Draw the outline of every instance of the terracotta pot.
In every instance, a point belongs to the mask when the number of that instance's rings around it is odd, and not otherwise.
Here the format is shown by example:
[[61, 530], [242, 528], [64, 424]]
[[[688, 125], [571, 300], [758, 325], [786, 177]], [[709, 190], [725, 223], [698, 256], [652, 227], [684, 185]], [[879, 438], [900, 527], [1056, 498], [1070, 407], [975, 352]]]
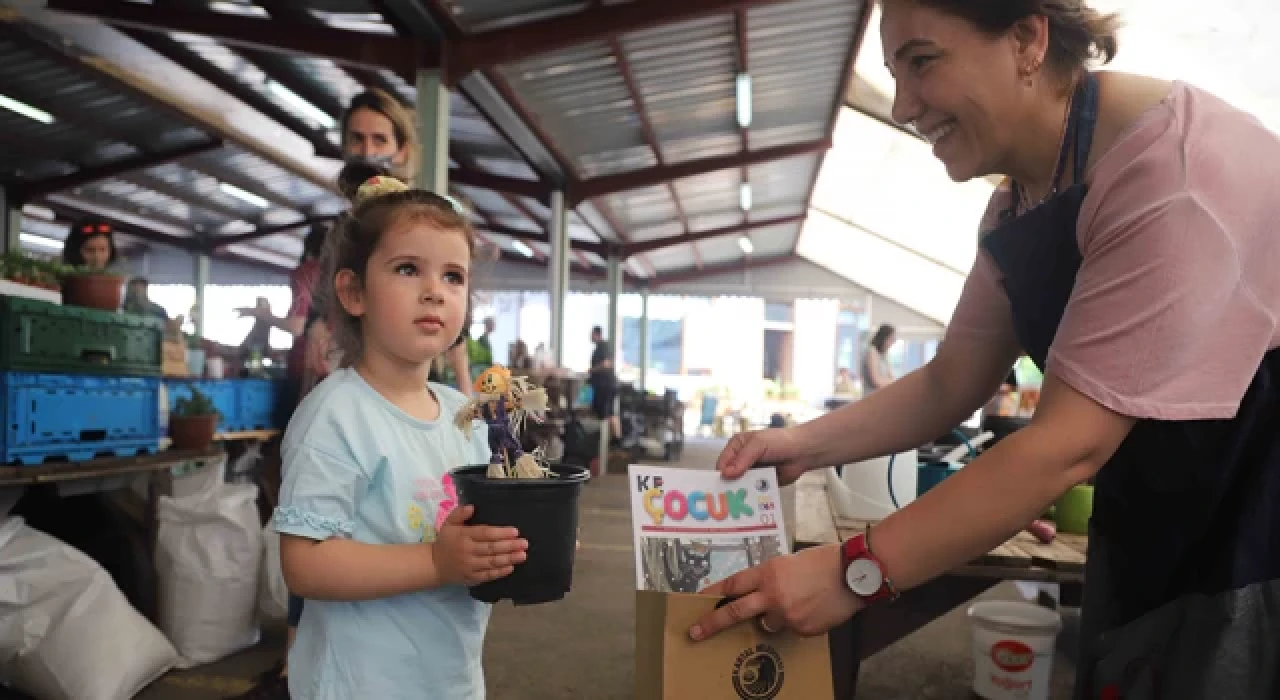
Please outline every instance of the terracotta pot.
[[125, 278], [121, 276], [108, 274], [85, 274], [83, 275], [70, 275], [62, 279], [62, 299], [64, 305], [78, 306], [117, 312], [121, 305]]
[[181, 450], [192, 450], [208, 448], [212, 443], [219, 417], [215, 414], [209, 415], [187, 417], [170, 415], [169, 430], [173, 448]]

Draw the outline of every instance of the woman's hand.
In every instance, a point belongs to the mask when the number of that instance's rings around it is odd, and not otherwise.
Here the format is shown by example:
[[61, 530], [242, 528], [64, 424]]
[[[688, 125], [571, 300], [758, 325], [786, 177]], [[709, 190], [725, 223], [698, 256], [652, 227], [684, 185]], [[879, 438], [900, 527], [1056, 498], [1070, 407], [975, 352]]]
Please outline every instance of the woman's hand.
[[474, 513], [474, 505], [455, 508], [447, 517], [433, 546], [434, 563], [441, 585], [475, 585], [505, 577], [514, 571], [514, 566], [526, 560], [528, 543], [520, 538], [516, 528], [478, 525], [468, 526], [464, 524]]
[[761, 617], [761, 626], [772, 632], [788, 629], [806, 637], [824, 633], [852, 617], [864, 604], [845, 584], [841, 549], [838, 544], [808, 548], [792, 555], [774, 558], [761, 565], [738, 573], [704, 590], [704, 594], [734, 597], [738, 599], [699, 618], [688, 634], [696, 641], [702, 641], [737, 623]]
[[748, 469], [758, 466], [776, 466], [780, 486], [794, 482], [806, 471], [814, 466], [803, 452], [800, 440], [796, 437], [795, 428], [777, 428], [736, 434], [729, 442], [719, 457], [716, 467], [724, 479], [732, 480], [741, 477]]

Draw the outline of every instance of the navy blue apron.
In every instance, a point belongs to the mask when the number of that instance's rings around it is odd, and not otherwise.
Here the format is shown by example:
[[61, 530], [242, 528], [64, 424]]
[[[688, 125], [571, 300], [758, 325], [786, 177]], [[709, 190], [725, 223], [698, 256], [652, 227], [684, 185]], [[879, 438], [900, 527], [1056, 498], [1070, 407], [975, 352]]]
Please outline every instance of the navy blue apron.
[[[1280, 349], [1264, 356], [1233, 420], [1140, 421], [1096, 476], [1083, 606], [1076, 697], [1107, 700], [1280, 698]], [[981, 243], [1000, 269], [1021, 348], [1042, 371], [1083, 260], [1076, 239], [1077, 219], [1087, 191], [1084, 176], [1097, 117], [1098, 89], [1096, 77], [1088, 74], [1076, 90], [1060, 157], [1059, 179], [1068, 154], [1073, 155], [1073, 176], [1064, 190], [1019, 216], [1016, 186], [1014, 205]]]

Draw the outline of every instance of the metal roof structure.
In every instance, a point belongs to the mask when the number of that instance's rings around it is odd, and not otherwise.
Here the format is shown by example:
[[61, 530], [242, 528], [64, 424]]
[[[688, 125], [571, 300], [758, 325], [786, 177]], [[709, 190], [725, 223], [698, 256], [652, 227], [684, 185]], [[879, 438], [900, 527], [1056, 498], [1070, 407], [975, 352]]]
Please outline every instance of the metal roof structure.
[[[332, 217], [344, 205], [327, 181], [338, 170], [336, 121], [350, 97], [367, 87], [382, 87], [412, 106], [416, 70], [440, 67], [450, 87], [450, 184], [473, 205], [477, 228], [506, 257], [523, 260], [513, 242], [522, 239], [540, 263], [549, 251], [550, 192], [565, 191], [577, 274], [603, 275], [605, 254], [628, 256], [627, 276], [650, 284], [743, 268], [792, 255], [870, 12], [864, 0], [156, 0], [0, 0], [0, 62], [0, 93], [46, 112], [49, 124], [0, 109], [0, 183], [63, 220], [85, 213], [106, 215], [135, 238], [290, 268], [300, 249], [300, 227]], [[740, 75], [750, 75], [751, 123], [739, 127], [738, 95]]]

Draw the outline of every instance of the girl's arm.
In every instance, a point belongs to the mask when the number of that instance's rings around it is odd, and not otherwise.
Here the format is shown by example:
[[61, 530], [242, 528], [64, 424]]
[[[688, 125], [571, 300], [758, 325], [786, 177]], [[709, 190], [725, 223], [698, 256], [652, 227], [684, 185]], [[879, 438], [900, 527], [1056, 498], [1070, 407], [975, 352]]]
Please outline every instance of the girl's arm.
[[292, 593], [308, 599], [342, 601], [372, 600], [451, 585], [474, 585], [506, 576], [525, 558], [527, 542], [518, 538], [515, 528], [464, 525], [474, 510], [472, 506], [454, 509], [444, 523], [435, 542], [399, 545], [371, 544], [337, 538], [320, 541], [289, 535], [281, 536], [281, 563], [286, 583]]
[[281, 565], [286, 583], [291, 592], [306, 599], [354, 601], [389, 597], [440, 586], [430, 544], [386, 545], [368, 544], [345, 539], [311, 540], [303, 537], [281, 534]]

